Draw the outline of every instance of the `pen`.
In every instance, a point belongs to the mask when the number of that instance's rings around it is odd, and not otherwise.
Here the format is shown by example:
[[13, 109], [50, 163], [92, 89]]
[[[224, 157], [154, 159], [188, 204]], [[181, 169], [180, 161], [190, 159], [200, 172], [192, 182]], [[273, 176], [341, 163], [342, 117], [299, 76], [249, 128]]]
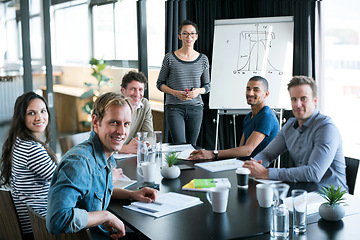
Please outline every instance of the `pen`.
[[188, 88], [187, 89], [186, 87], [185, 92], [188, 93]]
[[135, 207], [141, 210], [146, 211], [153, 213], [155, 213], [159, 211], [157, 210], [148, 208], [136, 206]]

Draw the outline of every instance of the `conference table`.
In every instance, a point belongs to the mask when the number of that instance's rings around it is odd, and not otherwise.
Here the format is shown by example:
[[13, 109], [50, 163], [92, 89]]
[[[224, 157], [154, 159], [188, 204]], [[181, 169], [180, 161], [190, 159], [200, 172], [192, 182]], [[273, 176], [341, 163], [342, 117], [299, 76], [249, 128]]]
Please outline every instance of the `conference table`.
[[[259, 207], [256, 197], [256, 187], [257, 181], [250, 179], [248, 188], [244, 189], [238, 188], [235, 170], [224, 171], [220, 172], [211, 172], [195, 166], [192, 170], [182, 170], [180, 177], [172, 180], [162, 178], [160, 171], [160, 166], [157, 170], [157, 174], [155, 183], [159, 183], [160, 189], [159, 194], [170, 192], [175, 192], [198, 197], [203, 203], [199, 205], [176, 212], [162, 217], [156, 218], [124, 208], [123, 206], [132, 203], [128, 201], [112, 199], [107, 209], [113, 213], [135, 232], [138, 239], [172, 240], [231, 239], [250, 239], [254, 240], [267, 239], [272, 239], [269, 232], [270, 228], [271, 208], [263, 208]], [[297, 234], [292, 232], [292, 214], [289, 218], [290, 232], [289, 239], [315, 239], [319, 240], [324, 239], [359, 239], [360, 234], [357, 228], [360, 221], [360, 211], [355, 211], [347, 214], [341, 221], [335, 222], [331, 222], [321, 219], [318, 213], [312, 214], [307, 216], [307, 232], [304, 234]], [[213, 213], [211, 204], [207, 201], [205, 192], [185, 191], [181, 187], [196, 178], [229, 178], [231, 185], [227, 209], [226, 213]], [[135, 190], [144, 185], [142, 178], [137, 174], [136, 167], [136, 157], [117, 160], [117, 167], [121, 167], [126, 175], [132, 179], [136, 179], [137, 183], [128, 189]], [[288, 183], [290, 186], [289, 194], [292, 189], [305, 189], [309, 191], [316, 191], [318, 187], [315, 183]], [[199, 161], [187, 161], [181, 160], [177, 163], [192, 166]], [[157, 158], [158, 164], [161, 164], [161, 159]]]

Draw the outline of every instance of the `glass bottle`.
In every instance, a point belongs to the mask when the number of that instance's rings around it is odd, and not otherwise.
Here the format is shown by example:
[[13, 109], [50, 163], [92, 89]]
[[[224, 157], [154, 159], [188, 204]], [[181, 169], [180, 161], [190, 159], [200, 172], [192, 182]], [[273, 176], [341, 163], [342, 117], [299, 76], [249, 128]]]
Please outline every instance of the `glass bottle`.
[[289, 185], [287, 184], [282, 183], [280, 184], [272, 184], [274, 196], [274, 201], [272, 210], [271, 215], [271, 220], [270, 233], [272, 237], [277, 238], [287, 238], [289, 235], [289, 213], [286, 207], [285, 203], [285, 199], [287, 195], [289, 189]]

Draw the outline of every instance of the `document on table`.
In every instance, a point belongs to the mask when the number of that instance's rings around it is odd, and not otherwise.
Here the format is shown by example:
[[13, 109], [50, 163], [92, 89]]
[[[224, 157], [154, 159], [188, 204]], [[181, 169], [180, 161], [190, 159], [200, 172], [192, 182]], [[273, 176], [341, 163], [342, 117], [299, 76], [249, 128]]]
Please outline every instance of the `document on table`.
[[279, 180], [264, 179], [260, 179], [252, 177], [249, 178], [260, 183], [269, 184], [273, 184], [283, 182]]
[[199, 163], [194, 164], [195, 166], [200, 167], [211, 172], [216, 172], [230, 170], [234, 170], [238, 168], [243, 166], [244, 162], [245, 161], [234, 159], [223, 160]]
[[194, 151], [196, 149], [190, 144], [185, 144], [175, 145], [163, 144], [162, 148], [162, 152], [164, 153], [171, 152], [175, 152], [190, 151], [190, 150]]
[[118, 153], [117, 152], [113, 154], [115, 160], [125, 159], [126, 158], [134, 157], [138, 156], [136, 154], [132, 154]]
[[[316, 192], [309, 192], [307, 195], [307, 215], [313, 214], [318, 212], [320, 205], [326, 201], [321, 195]], [[353, 214], [360, 213], [360, 198], [354, 196], [347, 193], [344, 196], [344, 198], [345, 216]], [[287, 207], [289, 211], [293, 212], [293, 202], [292, 197], [287, 197], [285, 200], [286, 207]]]
[[132, 210], [151, 216], [156, 217], [160, 217], [188, 208], [195, 206], [203, 202], [197, 197], [171, 192], [164, 194], [160, 195], [156, 198], [156, 202], [150, 203], [138, 202], [134, 202], [130, 205], [124, 206], [122, 207]]
[[114, 181], [113, 182], [113, 187], [119, 188], [126, 189], [126, 188], [131, 186], [137, 182], [136, 180], [131, 180], [130, 178], [123, 174], [122, 177], [119, 178]]

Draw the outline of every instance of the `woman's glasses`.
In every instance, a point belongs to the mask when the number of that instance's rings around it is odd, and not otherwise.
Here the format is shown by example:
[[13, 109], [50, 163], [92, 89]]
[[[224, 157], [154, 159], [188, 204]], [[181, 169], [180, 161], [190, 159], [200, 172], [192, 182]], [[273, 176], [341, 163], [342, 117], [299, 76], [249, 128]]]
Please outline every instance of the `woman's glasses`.
[[198, 34], [193, 32], [192, 33], [184, 32], [180, 34], [184, 37], [192, 36], [190, 37], [194, 37]]

